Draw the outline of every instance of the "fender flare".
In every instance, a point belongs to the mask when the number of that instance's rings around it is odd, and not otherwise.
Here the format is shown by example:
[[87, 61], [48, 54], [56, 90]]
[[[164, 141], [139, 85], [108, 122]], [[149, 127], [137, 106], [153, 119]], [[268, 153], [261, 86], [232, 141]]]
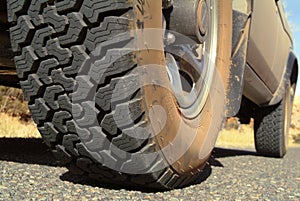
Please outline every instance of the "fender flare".
[[298, 63], [297, 58], [294, 52], [292, 50], [289, 54], [289, 55], [286, 68], [281, 80], [280, 84], [272, 99], [269, 103], [269, 105], [274, 105], [278, 103], [282, 100], [285, 93], [285, 89], [289, 81], [292, 84], [297, 84], [298, 76]]

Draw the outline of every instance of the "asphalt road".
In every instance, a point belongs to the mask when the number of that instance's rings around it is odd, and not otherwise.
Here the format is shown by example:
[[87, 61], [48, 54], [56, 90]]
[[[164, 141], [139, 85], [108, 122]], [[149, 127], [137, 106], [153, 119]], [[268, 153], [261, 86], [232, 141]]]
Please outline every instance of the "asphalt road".
[[93, 181], [87, 178], [81, 178], [70, 174], [66, 168], [58, 166], [55, 160], [39, 139], [0, 139], [0, 200], [6, 201], [11, 200], [168, 200], [172, 201], [183, 200], [275, 200], [300, 200], [300, 148], [296, 148], [290, 149], [288, 155], [283, 159], [266, 158], [258, 156], [253, 151], [247, 151], [224, 149], [215, 149], [214, 156], [210, 161], [210, 166], [207, 166], [203, 175], [197, 183], [188, 187], [165, 192], [148, 192], [147, 189], [122, 189], [117, 186], [113, 186]]

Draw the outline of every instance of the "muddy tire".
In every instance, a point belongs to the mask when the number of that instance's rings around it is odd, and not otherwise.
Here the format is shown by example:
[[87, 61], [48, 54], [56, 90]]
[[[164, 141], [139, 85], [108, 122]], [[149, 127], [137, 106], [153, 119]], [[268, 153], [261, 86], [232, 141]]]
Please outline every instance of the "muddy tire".
[[290, 87], [290, 83], [286, 88], [285, 94], [281, 102], [274, 106], [266, 107], [257, 109], [254, 121], [255, 146], [258, 153], [264, 156], [280, 158], [283, 158], [287, 152], [288, 147], [289, 129], [291, 121], [291, 115], [294, 96], [291, 92], [296, 87]]
[[[161, 68], [161, 72], [147, 72], [146, 79], [136, 68], [150, 64], [164, 65], [164, 51], [129, 51], [124, 47], [132, 42], [132, 35], [119, 35], [125, 32], [134, 32], [148, 28], [161, 28], [161, 2], [156, 0], [145, 1], [114, 0], [96, 1], [90, 0], [76, 1], [67, 0], [55, 1], [40, 0], [30, 1], [8, 1], [8, 19], [13, 25], [10, 30], [12, 48], [16, 53], [15, 62], [22, 89], [27, 100], [33, 118], [44, 140], [61, 163], [69, 168], [72, 173], [85, 174], [97, 180], [116, 183], [128, 186], [167, 189], [181, 187], [189, 184], [195, 180], [209, 158], [225, 115], [225, 96], [229, 74], [231, 39], [231, 2], [224, 0], [215, 1], [218, 12], [217, 48], [215, 61], [216, 69], [213, 79], [214, 84], [203, 109], [199, 115], [193, 119], [186, 119], [180, 113], [171, 91], [163, 87], [153, 87], [143, 81], [155, 79], [168, 84], [169, 80], [166, 69]], [[155, 113], [153, 109], [157, 105], [166, 112]], [[165, 119], [164, 126], [160, 125], [163, 113]], [[193, 133], [193, 137], [188, 136]]]

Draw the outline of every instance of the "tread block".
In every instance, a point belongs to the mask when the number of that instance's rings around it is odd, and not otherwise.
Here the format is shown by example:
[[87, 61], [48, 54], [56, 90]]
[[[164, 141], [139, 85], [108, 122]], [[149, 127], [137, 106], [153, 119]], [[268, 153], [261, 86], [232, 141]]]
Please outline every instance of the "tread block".
[[177, 174], [173, 174], [173, 175], [170, 180], [166, 183], [166, 186], [168, 186], [172, 188], [174, 187], [176, 183], [180, 183], [180, 178]]
[[123, 33], [129, 30], [129, 21], [127, 18], [117, 17], [106, 17], [99, 27], [92, 28], [92, 29], [88, 31], [86, 38], [84, 42], [84, 45], [91, 51], [95, 50], [97, 46], [103, 42], [104, 42], [115, 37], [119, 34]]
[[66, 122], [66, 125], [69, 131], [69, 132], [73, 133], [77, 133], [80, 138], [82, 141], [86, 141], [91, 139], [91, 135], [89, 130], [85, 128], [80, 128], [76, 123], [74, 120], [70, 120]]
[[100, 161], [100, 164], [102, 160], [103, 160], [101, 156], [100, 155], [100, 154], [94, 152], [90, 152], [83, 143], [77, 143], [76, 146], [76, 148], [81, 155], [87, 157], [91, 159], [93, 159], [93, 161], [99, 163]]
[[60, 86], [56, 85], [52, 86], [50, 86], [46, 88], [43, 98], [45, 99], [43, 100], [46, 100], [48, 105], [54, 110], [58, 110], [60, 108], [58, 103], [57, 100], [57, 96], [62, 93], [64, 93], [64, 89]]
[[34, 104], [29, 106], [30, 111], [33, 117], [34, 122], [39, 125], [40, 124], [47, 119], [50, 115], [51, 110], [50, 109], [46, 104], [44, 100], [41, 98], [37, 99], [36, 99]]
[[51, 71], [59, 66], [59, 64], [57, 60], [53, 58], [52, 58], [50, 59], [49, 59], [42, 61], [39, 68], [38, 69], [36, 74], [37, 74], [42, 82], [46, 84], [50, 84], [54, 82], [53, 81], [50, 75], [51, 75]]
[[105, 111], [109, 111], [107, 110], [113, 109], [116, 103], [126, 99], [129, 100], [131, 95], [133, 95], [139, 88], [139, 79], [138, 75], [134, 74], [132, 74], [120, 78], [116, 78], [112, 79], [110, 84], [108, 86], [101, 88], [97, 91], [96, 98], [96, 104], [104, 110]]
[[118, 160], [113, 156], [112, 155], [110, 150], [103, 150], [99, 152], [100, 155], [103, 159], [102, 165], [112, 169], [113, 167], [114, 169], [117, 165]]
[[54, 128], [54, 125], [52, 123], [46, 122], [43, 127], [38, 127], [38, 130], [42, 133], [43, 137], [43, 139], [48, 146], [51, 146], [51, 143], [55, 143], [57, 139], [57, 135], [60, 133]]
[[26, 2], [26, 0], [7, 0], [7, 8], [8, 22], [13, 22], [17, 20], [17, 15], [15, 14], [21, 11], [23, 11], [23, 10], [25, 6], [24, 6]]
[[55, 2], [55, 7], [56, 7], [58, 12], [67, 11], [74, 8], [80, 7], [81, 5], [82, 0], [62, 0], [64, 1]]
[[71, 118], [72, 117], [70, 113], [66, 111], [57, 111], [59, 112], [55, 112], [52, 119], [52, 122], [59, 131], [63, 133], [67, 133], [68, 132], [67, 125], [66, 127], [65, 122]]
[[45, 8], [47, 5], [48, 0], [32, 0], [30, 6], [28, 10], [28, 14], [30, 17], [33, 23], [37, 26], [42, 25], [40, 24], [44, 23], [44, 19], [42, 15], [41, 15], [43, 8]]
[[67, 31], [66, 35], [61, 36], [58, 38], [60, 42], [61, 45], [65, 45], [70, 44], [77, 42], [81, 42], [79, 41], [82, 40], [84, 32], [87, 28], [87, 26], [83, 20], [83, 16], [79, 13], [71, 13], [67, 15], [70, 24]]
[[170, 181], [172, 177], [174, 174], [173, 170], [169, 169], [167, 169], [160, 177], [158, 180], [159, 182], [165, 184]]
[[109, 147], [110, 152], [111, 150], [112, 155], [116, 156], [119, 159], [117, 160], [125, 161], [129, 159], [130, 157], [130, 153], [125, 152], [124, 150], [120, 149], [113, 144], [111, 143]]
[[69, 96], [65, 94], [59, 96], [57, 101], [59, 105], [60, 108], [67, 111], [72, 114], [72, 115], [74, 118], [78, 118], [82, 116], [83, 112], [83, 111], [82, 107], [78, 104], [75, 104], [71, 102]]
[[132, 5], [129, 0], [109, 0], [111, 1], [105, 0], [85, 0], [82, 5], [80, 12], [92, 23], [95, 23], [100, 20], [98, 20], [100, 14], [102, 13], [116, 10], [127, 9], [132, 7]]
[[84, 73], [80, 71], [81, 69], [82, 67], [89, 58], [90, 57], [86, 54], [85, 49], [83, 46], [74, 46], [70, 48], [72, 52], [73, 57], [72, 64], [70, 67], [67, 67], [63, 68], [63, 72], [67, 75], [69, 76], [72, 75], [76, 75], [80, 72], [80, 73]]
[[155, 161], [159, 159], [158, 154], [159, 153], [147, 154], [147, 157], [141, 157], [141, 153], [133, 153], [135, 154], [131, 154], [131, 156], [129, 160], [122, 164], [121, 169], [121, 170], [125, 171], [129, 171], [134, 172], [137, 174], [142, 171], [144, 171], [150, 168]]
[[48, 55], [48, 53], [44, 43], [45, 43], [45, 40], [51, 36], [51, 35], [55, 33], [54, 29], [51, 27], [46, 27], [41, 29], [40, 29], [36, 31], [32, 40], [32, 41], [31, 45], [35, 52], [39, 57], [44, 57]]
[[38, 60], [38, 57], [36, 56], [32, 47], [27, 46], [22, 49], [22, 53], [20, 56], [16, 56], [14, 59], [16, 66], [16, 68], [19, 78], [23, 79], [25, 76], [25, 74], [27, 74], [33, 71], [37, 66], [36, 64]]
[[21, 44], [26, 42], [32, 33], [34, 29], [34, 27], [31, 22], [29, 16], [22, 16], [18, 18], [17, 25], [14, 26], [10, 28], [11, 46], [13, 51], [19, 51], [21, 50], [20, 45]]
[[76, 85], [76, 90], [71, 94], [72, 98], [72, 101], [77, 103], [77, 102], [79, 103], [83, 101], [89, 100], [91, 98], [92, 100], [92, 97], [89, 97], [91, 93], [91, 92], [95, 91], [93, 89], [95, 88], [94, 84], [90, 81], [90, 77], [88, 76], [77, 76], [76, 79], [77, 87]]
[[129, 102], [117, 105], [115, 111], [109, 114], [105, 115], [101, 123], [101, 126], [107, 131], [111, 134], [113, 135], [117, 134], [117, 128], [121, 129], [127, 126], [132, 126], [134, 125], [134, 121], [138, 119], [144, 112], [142, 105], [143, 105], [142, 100], [143, 99], [134, 99]]
[[89, 126], [94, 126], [98, 124], [97, 115], [98, 117], [99, 111], [96, 109], [95, 104], [93, 101], [86, 101], [88, 102], [83, 102], [81, 105], [84, 114], [81, 116], [84, 116], [80, 119], [76, 119], [76, 123], [80, 126], [82, 127]]
[[62, 144], [65, 148], [65, 149], [71, 153], [76, 156], [79, 156], [79, 154], [74, 145], [79, 142], [80, 142], [80, 140], [78, 136], [74, 134], [66, 134], [68, 135], [64, 135], [63, 138]]
[[65, 65], [63, 64], [68, 64], [72, 55], [71, 51], [67, 48], [63, 48], [61, 47], [57, 38], [46, 41], [48, 42], [47, 43], [47, 50], [49, 55], [51, 56], [55, 56], [59, 62], [60, 64]]
[[31, 74], [28, 76], [28, 80], [24, 81], [20, 81], [20, 84], [23, 90], [25, 99], [28, 101], [31, 101], [33, 98], [34, 97], [39, 95], [42, 94], [43, 90], [43, 85], [40, 81], [38, 76], [35, 74]]
[[52, 151], [54, 155], [59, 161], [62, 165], [65, 165], [71, 163], [72, 159], [72, 156], [66, 151], [65, 147], [60, 145], [56, 145], [56, 149]]
[[90, 141], [85, 143], [86, 146], [90, 148], [88, 149], [92, 151], [97, 151], [103, 149], [106, 143], [110, 142], [108, 141], [105, 134], [103, 133], [101, 128], [99, 127], [93, 127], [89, 129], [91, 133], [92, 137], [92, 141], [91, 139]]
[[51, 25], [57, 33], [64, 31], [67, 24], [69, 24], [68, 18], [66, 16], [60, 15], [58, 14], [55, 6], [49, 6], [45, 8], [43, 12], [44, 22], [45, 23], [47, 23]]
[[113, 137], [112, 144], [113, 144], [120, 149], [127, 152], [130, 152], [137, 149], [141, 147], [143, 143], [145, 143], [151, 135], [147, 130], [145, 121], [140, 123], [130, 128], [122, 130], [122, 134], [114, 138]]
[[75, 84], [75, 80], [72, 78], [67, 78], [64, 74], [62, 70], [63, 69], [56, 69], [51, 72], [51, 77], [54, 83], [62, 85], [65, 90], [66, 91], [68, 92], [72, 92], [74, 90]]
[[127, 52], [129, 51], [118, 49], [120, 50], [109, 50], [104, 58], [93, 63], [89, 73], [90, 77], [97, 83], [99, 84], [103, 84], [104, 83], [106, 78], [110, 76], [126, 72], [134, 68], [136, 64], [135, 59], [136, 61], [135, 56], [136, 55], [131, 52]]

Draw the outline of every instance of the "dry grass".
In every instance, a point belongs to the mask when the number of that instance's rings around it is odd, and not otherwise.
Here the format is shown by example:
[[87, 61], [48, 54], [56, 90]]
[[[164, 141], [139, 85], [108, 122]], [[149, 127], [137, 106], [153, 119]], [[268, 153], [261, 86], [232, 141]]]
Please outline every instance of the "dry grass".
[[32, 138], [41, 137], [35, 125], [30, 117], [30, 115], [27, 104], [23, 97], [22, 91], [19, 89], [0, 86], [0, 137], [15, 138]]
[[292, 114], [292, 118], [291, 125], [290, 134], [294, 142], [300, 144], [300, 96], [297, 96], [294, 101], [293, 111]]
[[23, 120], [26, 121], [30, 121], [30, 113], [28, 109], [27, 103], [28, 102], [24, 101], [23, 94], [21, 90], [21, 89], [12, 88], [1, 86], [0, 87], [0, 112], [5, 113], [11, 116], [16, 117], [20, 117], [22, 121]]
[[226, 147], [224, 148], [231, 147], [245, 147], [250, 148], [254, 147], [254, 143], [253, 128], [249, 125], [241, 125], [239, 130], [237, 129], [229, 129], [231, 130], [224, 129], [220, 132], [216, 145], [218, 147]]
[[4, 113], [0, 113], [0, 120], [1, 118], [0, 125], [0, 139], [1, 137], [12, 138], [40, 138], [40, 135], [35, 125], [32, 121], [28, 123], [26, 123], [22, 121], [17, 117], [13, 117], [9, 115]]
[[[250, 125], [241, 125], [240, 129], [239, 130], [235, 129], [232, 129], [228, 130], [224, 129], [220, 132], [216, 145], [217, 147], [232, 148], [250, 148], [254, 149], [255, 148], [254, 141], [254, 131], [252, 126]], [[295, 143], [294, 136], [292, 133], [295, 133], [295, 130], [291, 128], [290, 131], [289, 143], [289, 147], [291, 147], [300, 146], [299, 144]]]

